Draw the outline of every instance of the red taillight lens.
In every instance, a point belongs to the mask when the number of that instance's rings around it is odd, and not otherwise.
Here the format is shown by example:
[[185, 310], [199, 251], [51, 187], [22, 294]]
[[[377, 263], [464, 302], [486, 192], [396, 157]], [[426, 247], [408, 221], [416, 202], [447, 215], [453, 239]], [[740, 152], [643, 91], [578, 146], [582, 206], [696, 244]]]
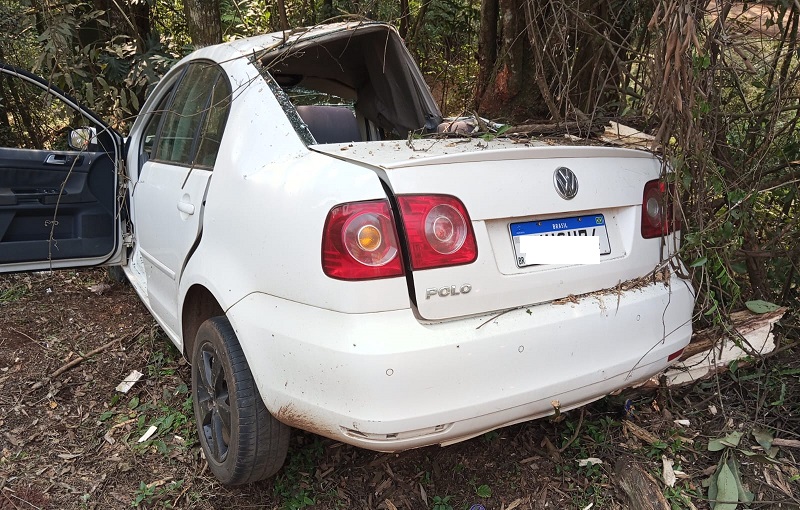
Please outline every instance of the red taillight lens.
[[348, 280], [358, 280], [384, 278], [403, 275], [403, 270], [395, 228], [388, 201], [387, 200], [345, 204], [334, 207], [329, 213], [324, 226], [322, 248], [322, 264], [324, 273], [333, 278]]
[[646, 239], [663, 236], [680, 229], [680, 221], [675, 213], [673, 200], [674, 194], [674, 188], [671, 184], [667, 190], [667, 184], [660, 180], [654, 180], [646, 183], [644, 189], [642, 206], [641, 229], [641, 236]]
[[400, 195], [398, 201], [408, 241], [412, 269], [428, 269], [438, 267], [466, 264], [475, 261], [477, 257], [477, 246], [467, 211], [461, 202], [454, 197], [445, 195]]
[[673, 361], [681, 356], [684, 351], [684, 349], [680, 349], [680, 350], [673, 353], [668, 356], [668, 363]]

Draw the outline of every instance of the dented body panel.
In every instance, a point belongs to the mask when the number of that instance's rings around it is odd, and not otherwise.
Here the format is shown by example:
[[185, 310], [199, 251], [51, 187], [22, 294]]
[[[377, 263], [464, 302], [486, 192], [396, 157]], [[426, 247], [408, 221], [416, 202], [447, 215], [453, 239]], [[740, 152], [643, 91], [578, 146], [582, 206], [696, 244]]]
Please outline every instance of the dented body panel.
[[495, 428], [554, 413], [552, 402], [557, 400], [561, 410], [571, 409], [660, 372], [667, 364], [667, 357], [687, 344], [691, 335], [691, 323], [687, 321], [693, 307], [693, 292], [684, 280], [673, 278], [665, 282], [647, 283], [626, 291], [608, 291], [553, 304], [517, 308], [506, 312], [435, 324], [419, 322], [409, 310], [364, 314], [346, 314], [320, 309], [262, 294], [252, 294], [229, 310], [228, 315], [242, 337], [264, 340], [246, 344], [245, 350], [269, 410], [282, 421], [331, 438], [374, 450], [391, 451], [463, 440]]

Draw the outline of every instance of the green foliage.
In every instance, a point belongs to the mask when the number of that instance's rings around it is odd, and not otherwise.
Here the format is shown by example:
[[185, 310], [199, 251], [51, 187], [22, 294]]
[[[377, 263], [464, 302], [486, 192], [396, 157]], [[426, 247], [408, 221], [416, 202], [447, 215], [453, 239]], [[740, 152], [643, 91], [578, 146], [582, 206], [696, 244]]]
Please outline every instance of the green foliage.
[[[1, 25], [14, 23], [14, 30], [2, 30], [6, 34], [22, 33], [21, 37], [0, 34], [0, 59], [31, 70], [49, 79], [52, 83], [91, 108], [115, 127], [125, 131], [144, 100], [147, 87], [157, 81], [182, 52], [180, 47], [170, 45], [170, 37], [161, 38], [155, 30], [143, 32], [144, 26], [135, 31], [131, 19], [116, 8], [107, 11], [93, 8], [93, 4], [78, 1], [62, 3], [57, 9], [37, 0], [18, 0], [8, 8], [7, 4], [0, 6]], [[157, 2], [151, 6], [154, 12], [161, 3]], [[7, 8], [14, 14], [5, 15]]]
[[22, 284], [13, 284], [4, 288], [0, 287], [0, 303], [15, 302], [22, 298], [27, 292], [27, 287]]
[[158, 506], [165, 508], [172, 508], [171, 501], [161, 501], [171, 494], [173, 495], [180, 490], [184, 483], [184, 480], [177, 480], [163, 485], [153, 484], [148, 485], [141, 481], [134, 495], [134, 499], [130, 505], [137, 508], [141, 506], [151, 508]]
[[430, 0], [425, 17], [425, 22], [421, 24], [418, 33], [412, 34], [408, 44], [427, 80], [431, 85], [434, 96], [439, 102], [440, 108], [445, 115], [458, 115], [471, 109], [474, 87], [478, 69], [474, 56], [480, 21], [479, 2], [472, 0]]
[[434, 496], [432, 499], [433, 507], [432, 505], [432, 510], [453, 510], [453, 506], [449, 503], [453, 496], [443, 496], [445, 497], [438, 496]]
[[485, 484], [476, 487], [475, 491], [476, 495], [482, 498], [490, 498], [492, 495], [492, 491], [490, 486]]
[[315, 497], [312, 487], [312, 481], [311, 476], [315, 469], [318, 459], [323, 455], [323, 447], [319, 437], [314, 437], [311, 443], [290, 450], [288, 454], [288, 460], [282, 471], [276, 477], [274, 483], [274, 492], [281, 498], [283, 510], [298, 510], [315, 504]]

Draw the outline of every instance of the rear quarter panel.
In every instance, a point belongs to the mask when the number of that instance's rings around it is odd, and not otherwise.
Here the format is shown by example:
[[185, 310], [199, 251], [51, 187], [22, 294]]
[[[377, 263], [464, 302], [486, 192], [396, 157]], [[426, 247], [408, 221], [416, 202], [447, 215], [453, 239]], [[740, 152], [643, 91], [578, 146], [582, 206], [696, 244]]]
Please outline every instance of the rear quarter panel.
[[250, 293], [261, 292], [292, 301], [337, 311], [360, 313], [409, 308], [408, 292], [404, 277], [364, 282], [347, 282], [331, 279], [324, 275], [321, 265], [321, 240], [325, 220], [331, 208], [339, 203], [385, 198], [385, 193], [375, 172], [362, 166], [310, 152], [300, 140], [268, 85], [245, 58], [227, 61], [223, 67], [239, 80], [232, 84], [234, 99], [204, 207], [202, 240], [187, 265], [181, 283], [181, 297], [194, 283], [202, 284], [214, 294], [225, 310]]

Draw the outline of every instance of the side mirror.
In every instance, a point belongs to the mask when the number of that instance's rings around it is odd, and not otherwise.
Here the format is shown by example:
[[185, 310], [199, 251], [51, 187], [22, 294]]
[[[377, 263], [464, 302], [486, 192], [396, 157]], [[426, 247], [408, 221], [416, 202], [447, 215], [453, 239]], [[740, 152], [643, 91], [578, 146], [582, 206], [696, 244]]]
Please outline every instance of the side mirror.
[[68, 146], [74, 150], [83, 151], [89, 150], [91, 144], [96, 143], [96, 133], [95, 128], [87, 127], [78, 128], [70, 130], [68, 136]]

